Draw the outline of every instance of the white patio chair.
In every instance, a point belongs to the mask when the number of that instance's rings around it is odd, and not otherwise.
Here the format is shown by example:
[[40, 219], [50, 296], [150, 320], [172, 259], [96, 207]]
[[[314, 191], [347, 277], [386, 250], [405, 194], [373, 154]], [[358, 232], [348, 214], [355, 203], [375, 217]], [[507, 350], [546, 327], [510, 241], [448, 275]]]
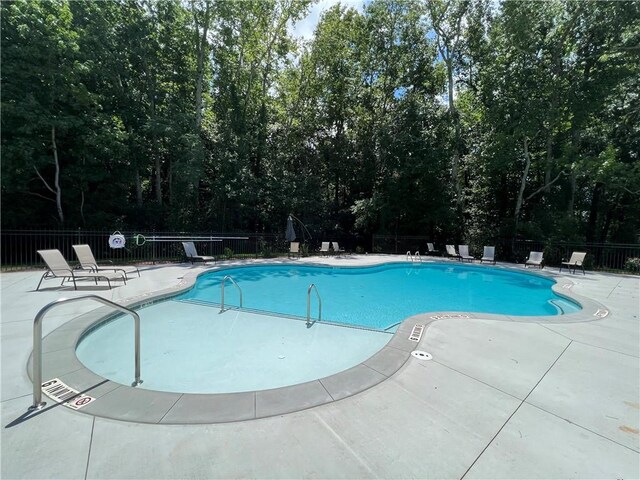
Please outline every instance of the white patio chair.
[[128, 279], [127, 273], [137, 273], [140, 278], [140, 273], [137, 267], [133, 266], [99, 265], [96, 260], [89, 245], [84, 244], [82, 245], [74, 245], [72, 246], [82, 269], [95, 272], [102, 271], [122, 271]]
[[74, 289], [77, 290], [76, 280], [86, 279], [90, 279], [94, 280], [96, 285], [98, 280], [106, 280], [111, 290], [111, 280], [122, 280], [126, 285], [126, 275], [123, 273], [106, 273], [90, 272], [72, 269], [64, 258], [61, 252], [55, 248], [48, 250], [41, 250], [37, 251], [46, 264], [48, 269], [41, 278], [36, 289], [37, 291], [41, 285], [42, 281], [55, 278], [62, 279], [61, 287], [67, 279], [71, 279], [74, 285]]

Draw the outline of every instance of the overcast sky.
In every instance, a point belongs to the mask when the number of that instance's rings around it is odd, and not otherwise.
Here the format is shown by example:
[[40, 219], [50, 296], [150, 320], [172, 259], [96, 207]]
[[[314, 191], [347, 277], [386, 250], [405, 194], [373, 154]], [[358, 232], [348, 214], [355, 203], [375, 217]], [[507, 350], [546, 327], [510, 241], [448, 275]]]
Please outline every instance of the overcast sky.
[[365, 1], [363, 0], [321, 0], [316, 4], [312, 5], [306, 18], [296, 23], [290, 31], [294, 36], [301, 39], [308, 40], [313, 36], [313, 33], [323, 11], [327, 10], [334, 5], [340, 3], [348, 7], [355, 8], [362, 13]]

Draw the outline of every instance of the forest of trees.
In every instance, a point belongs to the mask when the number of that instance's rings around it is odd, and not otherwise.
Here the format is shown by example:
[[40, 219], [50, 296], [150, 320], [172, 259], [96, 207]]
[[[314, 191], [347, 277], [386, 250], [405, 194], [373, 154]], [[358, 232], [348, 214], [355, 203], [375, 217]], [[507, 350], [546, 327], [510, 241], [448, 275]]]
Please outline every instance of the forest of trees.
[[291, 26], [306, 16], [313, 2], [302, 0], [116, 0], [112, 1], [22, 0], [1, 2], [2, 228], [134, 229], [163, 231], [282, 232], [289, 212], [301, 219], [313, 231], [338, 235], [388, 233], [482, 242], [499, 237], [637, 243], [640, 229], [640, 2], [572, 0], [494, 2], [490, 0], [366, 1], [362, 10], [336, 5], [323, 12], [311, 40], [293, 38]]

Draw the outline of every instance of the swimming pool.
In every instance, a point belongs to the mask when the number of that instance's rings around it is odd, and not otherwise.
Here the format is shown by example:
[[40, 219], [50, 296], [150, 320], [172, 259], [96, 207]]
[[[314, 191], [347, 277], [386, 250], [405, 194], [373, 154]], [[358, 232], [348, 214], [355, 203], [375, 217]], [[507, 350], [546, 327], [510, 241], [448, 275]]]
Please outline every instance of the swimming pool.
[[[434, 311], [456, 311], [525, 316], [554, 315], [572, 313], [581, 309], [576, 303], [551, 291], [554, 281], [537, 275], [503, 270], [496, 268], [458, 264], [425, 264], [391, 263], [372, 267], [339, 267], [279, 265], [230, 268], [201, 275], [192, 289], [179, 297], [181, 301], [215, 304], [220, 304], [220, 283], [225, 276], [230, 276], [239, 284], [243, 294], [243, 307], [254, 310], [302, 317], [306, 317], [307, 291], [310, 284], [315, 284], [322, 300], [322, 318], [327, 321], [383, 331], [391, 329], [405, 318], [420, 313]], [[225, 305], [239, 305], [239, 292], [228, 282], [225, 292]], [[312, 316], [317, 316], [316, 295], [312, 295]]]
[[[414, 314], [432, 311], [456, 311], [498, 313], [509, 315], [555, 315], [579, 310], [580, 306], [550, 290], [554, 282], [540, 276], [504, 271], [495, 268], [460, 265], [395, 263], [372, 267], [344, 268], [289, 265], [255, 266], [223, 269], [201, 275], [189, 292], [140, 308], [143, 389], [188, 393], [225, 393], [264, 390], [298, 384], [334, 375], [364, 362], [386, 346], [400, 321]], [[108, 379], [127, 386], [133, 376], [133, 326], [130, 318], [119, 316], [100, 324], [83, 335], [76, 347], [77, 358], [91, 370]], [[228, 309], [220, 314], [220, 282], [229, 274], [242, 289], [245, 307], [255, 311]], [[310, 283], [316, 284], [323, 300], [323, 320], [308, 328], [305, 321], [307, 290]], [[239, 298], [235, 288], [228, 283], [225, 296], [226, 305], [237, 304]]]
[[[329, 376], [363, 362], [385, 346], [392, 336], [388, 333], [342, 327], [319, 323], [308, 329], [303, 321], [230, 310], [220, 314], [219, 309], [174, 301], [166, 301], [137, 310], [141, 320], [141, 367], [144, 382], [139, 388], [163, 391], [187, 393], [228, 393], [270, 389], [297, 384]], [[100, 375], [123, 385], [130, 384], [133, 377], [133, 322], [126, 316], [109, 321], [81, 339], [76, 349], [76, 355], [87, 367]]]

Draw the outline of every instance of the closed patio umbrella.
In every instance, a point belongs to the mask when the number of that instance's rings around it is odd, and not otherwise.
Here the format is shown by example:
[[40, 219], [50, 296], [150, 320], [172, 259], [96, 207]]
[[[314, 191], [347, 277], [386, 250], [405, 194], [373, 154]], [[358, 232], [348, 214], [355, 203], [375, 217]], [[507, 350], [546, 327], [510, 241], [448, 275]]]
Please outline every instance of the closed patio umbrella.
[[288, 242], [293, 242], [296, 238], [296, 233], [293, 224], [293, 219], [291, 215], [288, 218], [285, 236], [285, 240]]

